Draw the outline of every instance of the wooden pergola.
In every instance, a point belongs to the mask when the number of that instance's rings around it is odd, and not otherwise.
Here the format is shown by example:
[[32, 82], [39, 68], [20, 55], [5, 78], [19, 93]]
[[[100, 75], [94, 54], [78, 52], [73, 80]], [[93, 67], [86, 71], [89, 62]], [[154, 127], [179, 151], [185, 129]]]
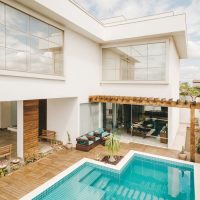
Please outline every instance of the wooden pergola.
[[179, 99], [175, 101], [172, 99], [168, 99], [162, 98], [164, 99], [156, 98], [139, 97], [121, 96], [110, 96], [96, 95], [94, 96], [90, 96], [89, 98], [89, 102], [94, 103], [98, 103], [96, 102], [102, 103], [106, 103], [125, 104], [139, 105], [148, 106], [154, 106], [169, 107], [182, 108], [186, 108], [190, 109], [190, 160], [193, 162], [195, 162], [195, 109], [200, 109], [200, 103], [186, 101], [182, 101]]

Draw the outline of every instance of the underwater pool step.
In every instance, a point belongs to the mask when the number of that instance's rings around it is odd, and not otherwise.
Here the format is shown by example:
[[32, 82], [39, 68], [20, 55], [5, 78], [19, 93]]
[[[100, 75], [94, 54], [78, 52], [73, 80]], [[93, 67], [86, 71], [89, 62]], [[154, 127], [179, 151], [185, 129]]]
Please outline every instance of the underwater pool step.
[[95, 188], [84, 183], [78, 182], [73, 182], [69, 181], [68, 184], [63, 184], [59, 189], [59, 193], [57, 193], [57, 190], [48, 195], [50, 196], [46, 199], [44, 200], [50, 200], [48, 199], [54, 200], [58, 199], [62, 200], [67, 199], [71, 199], [76, 200], [74, 199], [83, 200], [100, 200], [104, 199], [105, 193], [105, 191], [98, 189]]
[[112, 184], [114, 185], [110, 185], [108, 188], [107, 187], [105, 191], [107, 192], [106, 197], [105, 199], [107, 200], [119, 198], [124, 199], [133, 199], [138, 200], [140, 196], [140, 192], [139, 190], [135, 190], [127, 187], [128, 186], [124, 186], [120, 185], [122, 186], [116, 184]]
[[89, 174], [94, 170], [94, 168], [89, 166], [84, 167], [80, 172], [79, 172], [75, 175], [73, 176], [72, 180], [75, 181], [73, 180], [77, 181], [80, 181], [81, 180]]
[[91, 186], [87, 186], [78, 194], [77, 195], [76, 199], [81, 200], [103, 200], [105, 195], [105, 191], [98, 189], [95, 188]]
[[93, 171], [86, 176], [79, 181], [83, 183], [84, 183], [88, 185], [91, 185], [103, 174], [98, 171]]
[[99, 177], [99, 179], [97, 179], [93, 186], [96, 188], [104, 190], [109, 183], [110, 182], [110, 178], [104, 177], [106, 176], [103, 176]]
[[109, 186], [105, 188], [106, 194], [105, 200], [110, 200], [118, 198], [120, 199], [133, 200], [165, 200], [161, 197], [158, 197], [148, 192], [142, 191], [140, 191], [140, 189], [129, 188], [125, 186], [120, 185], [112, 183], [113, 184], [109, 184]]
[[119, 186], [119, 185], [112, 182], [110, 183], [109, 184], [105, 189], [106, 195], [105, 200], [111, 200], [113, 197], [116, 191], [118, 190]]

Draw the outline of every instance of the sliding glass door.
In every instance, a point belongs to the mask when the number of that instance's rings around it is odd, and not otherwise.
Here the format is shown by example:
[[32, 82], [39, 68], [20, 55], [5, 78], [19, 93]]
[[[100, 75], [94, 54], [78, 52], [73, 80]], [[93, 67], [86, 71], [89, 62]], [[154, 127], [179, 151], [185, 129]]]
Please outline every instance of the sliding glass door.
[[142, 141], [150, 142], [147, 144], [162, 143], [167, 144], [168, 132], [167, 134], [168, 128], [168, 109], [163, 107], [147, 106], [137, 105], [117, 104], [107, 103], [103, 103], [103, 127], [111, 130], [112, 132], [117, 131], [119, 135], [124, 136], [132, 141], [133, 141], [133, 138], [138, 141]]

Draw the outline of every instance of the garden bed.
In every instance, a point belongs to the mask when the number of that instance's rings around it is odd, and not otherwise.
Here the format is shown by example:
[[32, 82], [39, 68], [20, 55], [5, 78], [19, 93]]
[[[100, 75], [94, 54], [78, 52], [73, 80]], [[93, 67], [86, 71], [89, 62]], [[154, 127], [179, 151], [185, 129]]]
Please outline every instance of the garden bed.
[[116, 165], [120, 162], [123, 157], [124, 156], [114, 156], [114, 157], [116, 161], [112, 162], [109, 161], [109, 156], [104, 156], [101, 161], [102, 162], [109, 164]]

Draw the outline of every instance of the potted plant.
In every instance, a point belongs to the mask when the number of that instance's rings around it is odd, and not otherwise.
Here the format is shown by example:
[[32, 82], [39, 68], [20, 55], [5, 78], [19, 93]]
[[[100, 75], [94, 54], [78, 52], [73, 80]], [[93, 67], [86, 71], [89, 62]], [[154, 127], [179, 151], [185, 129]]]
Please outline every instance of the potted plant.
[[179, 159], [184, 160], [186, 160], [187, 156], [187, 154], [186, 154], [184, 146], [182, 146], [182, 149], [179, 154]]
[[114, 133], [109, 136], [108, 137], [105, 143], [105, 145], [109, 154], [109, 162], [115, 162], [116, 160], [114, 156], [115, 156], [115, 154], [119, 152], [120, 148], [120, 143], [118, 139], [116, 134]]
[[66, 145], [67, 149], [72, 149], [71, 137], [68, 131], [67, 132], [68, 141]]

